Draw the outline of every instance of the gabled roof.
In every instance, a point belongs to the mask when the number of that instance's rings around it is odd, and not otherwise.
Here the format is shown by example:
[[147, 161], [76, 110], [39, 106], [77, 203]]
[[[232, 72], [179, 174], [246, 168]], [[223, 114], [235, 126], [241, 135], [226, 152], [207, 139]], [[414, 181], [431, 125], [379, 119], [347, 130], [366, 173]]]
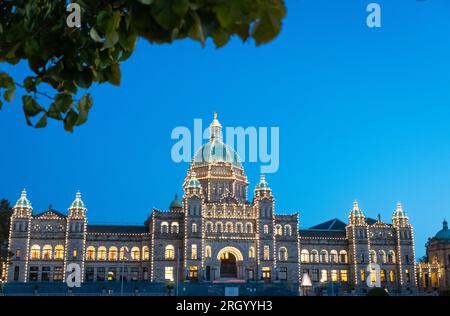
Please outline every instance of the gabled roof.
[[299, 230], [300, 239], [301, 238], [309, 237], [326, 238], [345, 238], [346, 234], [345, 230], [313, 230], [310, 229], [306, 230]]
[[325, 222], [309, 228], [309, 230], [316, 230], [335, 231], [345, 231], [346, 224], [340, 220], [336, 218]]
[[52, 209], [48, 209], [50, 210], [44, 211], [44, 212], [33, 215], [34, 218], [46, 219], [47, 218], [57, 217], [62, 218], [62, 219], [68, 217], [62, 213]]
[[373, 225], [378, 222], [378, 221], [372, 218], [366, 218], [365, 220], [368, 225]]
[[127, 226], [105, 225], [88, 225], [87, 228], [87, 232], [90, 233], [130, 233], [128, 234], [147, 233], [148, 231], [148, 227], [146, 226]]

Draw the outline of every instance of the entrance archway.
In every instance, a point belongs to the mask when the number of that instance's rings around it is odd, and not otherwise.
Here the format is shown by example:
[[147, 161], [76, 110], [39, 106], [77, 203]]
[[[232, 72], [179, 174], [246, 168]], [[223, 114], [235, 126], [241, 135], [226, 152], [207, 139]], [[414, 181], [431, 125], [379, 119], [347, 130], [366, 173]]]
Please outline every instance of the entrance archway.
[[233, 247], [225, 247], [217, 254], [217, 259], [220, 263], [220, 271], [219, 275], [220, 279], [243, 279], [243, 257], [241, 252], [237, 248]]
[[226, 252], [222, 254], [221, 258], [220, 273], [220, 277], [223, 278], [237, 278], [237, 261], [235, 256], [230, 252]]

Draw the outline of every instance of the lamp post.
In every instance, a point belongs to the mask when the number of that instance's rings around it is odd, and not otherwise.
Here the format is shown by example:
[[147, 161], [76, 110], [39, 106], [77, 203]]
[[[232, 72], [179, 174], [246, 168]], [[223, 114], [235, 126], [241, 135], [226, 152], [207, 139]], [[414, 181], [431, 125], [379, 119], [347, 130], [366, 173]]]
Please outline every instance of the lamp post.
[[123, 247], [123, 254], [121, 260], [122, 258], [122, 264], [121, 281], [121, 296], [123, 296], [124, 279], [124, 265], [127, 252], [129, 255], [129, 250], [128, 252], [127, 247]]

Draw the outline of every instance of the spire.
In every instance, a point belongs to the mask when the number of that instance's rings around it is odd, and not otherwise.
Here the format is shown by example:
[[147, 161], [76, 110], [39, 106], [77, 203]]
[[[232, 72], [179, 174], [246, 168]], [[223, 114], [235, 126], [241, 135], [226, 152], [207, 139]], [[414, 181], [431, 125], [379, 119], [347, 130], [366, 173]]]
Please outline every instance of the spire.
[[78, 190], [76, 194], [75, 200], [72, 203], [70, 207], [70, 209], [85, 209], [85, 205], [81, 198], [81, 194], [79, 190]]
[[15, 208], [25, 207], [32, 208], [31, 204], [27, 197], [27, 193], [25, 189], [23, 189], [21, 193], [21, 196], [17, 201], [15, 205]]
[[362, 211], [359, 207], [358, 201], [356, 199], [353, 203], [353, 207], [349, 215], [349, 220], [350, 224], [357, 225], [363, 225], [365, 222], [365, 217]]
[[401, 202], [398, 202], [396, 206], [396, 210], [394, 212], [392, 217], [392, 221], [394, 226], [405, 227], [408, 223], [408, 218], [406, 213], [403, 209]]
[[214, 112], [214, 118], [210, 126], [210, 142], [214, 142], [212, 141], [215, 140], [222, 142], [223, 141], [222, 132], [222, 126], [218, 120], [217, 118], [217, 114], [218, 113]]
[[443, 230], [448, 230], [448, 224], [446, 220], [447, 219], [444, 219], [443, 224]]
[[261, 174], [260, 179], [260, 181], [256, 187], [255, 191], [256, 190], [271, 190], [267, 182], [264, 174]]
[[406, 213], [403, 209], [401, 202], [398, 202], [396, 206], [396, 209], [393, 215], [393, 217], [397, 217], [402, 218], [407, 217]]

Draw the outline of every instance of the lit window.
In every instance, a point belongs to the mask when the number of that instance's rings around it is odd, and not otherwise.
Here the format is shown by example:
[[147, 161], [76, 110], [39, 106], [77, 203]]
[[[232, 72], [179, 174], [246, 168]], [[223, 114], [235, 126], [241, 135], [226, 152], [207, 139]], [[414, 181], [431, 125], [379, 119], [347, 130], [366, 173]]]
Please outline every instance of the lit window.
[[325, 263], [329, 262], [328, 261], [328, 252], [325, 250], [323, 250], [321, 251], [320, 262]]
[[363, 269], [360, 270], [360, 275], [361, 281], [365, 281], [365, 270]]
[[309, 261], [309, 251], [307, 249], [303, 249], [301, 252], [301, 262], [304, 263], [308, 263]]
[[388, 254], [388, 263], [395, 263], [396, 259], [395, 260], [395, 255], [394, 251], [390, 250]]
[[377, 281], [377, 270], [373, 268], [371, 269], [370, 278], [372, 283], [376, 283]]
[[129, 248], [127, 247], [121, 247], [120, 250], [119, 257], [121, 261], [127, 261], [129, 258]]
[[269, 226], [268, 225], [264, 225], [263, 228], [264, 235], [265, 234], [269, 234]]
[[271, 277], [271, 268], [269, 267], [263, 267], [262, 270], [262, 275], [263, 279], [270, 279]]
[[211, 222], [207, 222], [206, 225], [206, 231], [208, 232], [212, 232], [213, 230], [213, 224]]
[[249, 258], [251, 258], [251, 259], [255, 258], [255, 251], [254, 247], [250, 247], [249, 250]]
[[246, 226], [246, 233], [253, 233], [253, 227], [252, 223], [247, 223]]
[[285, 247], [281, 247], [279, 250], [279, 260], [282, 261], [287, 261], [288, 259], [288, 253], [286, 248]]
[[382, 263], [386, 263], [386, 255], [385, 251], [381, 250], [379, 251], [380, 261]]
[[103, 261], [107, 259], [107, 252], [106, 247], [102, 246], [98, 248], [97, 259], [97, 260], [101, 260]]
[[285, 236], [291, 236], [292, 234], [292, 230], [291, 225], [285, 225], [284, 228]]
[[31, 259], [34, 260], [39, 260], [40, 258], [40, 246], [38, 245], [33, 245], [31, 248]]
[[198, 267], [196, 266], [190, 266], [189, 269], [189, 278], [192, 280], [196, 280], [198, 277]]
[[275, 234], [281, 236], [282, 234], [282, 229], [281, 225], [276, 225], [275, 228]]
[[222, 224], [221, 222], [217, 222], [216, 225], [216, 232], [218, 233], [222, 233]]
[[341, 281], [344, 282], [348, 282], [348, 274], [347, 270], [342, 270], [340, 271], [341, 277]]
[[179, 232], [179, 224], [177, 222], [173, 222], [171, 226], [171, 232], [174, 234], [178, 234]]
[[140, 249], [137, 247], [133, 247], [131, 250], [131, 257], [133, 261], [139, 261], [140, 259]]
[[197, 251], [197, 246], [196, 244], [192, 244], [191, 247], [191, 259], [193, 260], [197, 260], [198, 256]]
[[396, 278], [395, 271], [391, 270], [389, 273], [389, 278], [391, 283], [395, 282]]
[[270, 247], [268, 245], [264, 245], [263, 260], [270, 260]]
[[52, 258], [52, 246], [48, 245], [45, 245], [43, 248], [42, 255], [42, 259], [47, 260], [53, 259]]
[[336, 250], [331, 250], [330, 254], [330, 258], [332, 263], [338, 263], [338, 254]]
[[78, 254], [77, 248], [74, 248], [72, 254], [73, 258], [77, 258]]
[[206, 246], [205, 251], [205, 257], [207, 258], [211, 258], [212, 254], [212, 251], [210, 246]]
[[149, 260], [149, 248], [146, 246], [145, 245], [142, 249], [143, 256], [143, 260]]
[[117, 247], [110, 247], [109, 249], [109, 253], [108, 257], [110, 261], [117, 261], [118, 257], [118, 251]]
[[341, 250], [339, 254], [340, 258], [340, 262], [343, 263], [347, 263], [348, 258], [347, 257], [347, 252], [345, 250]]
[[380, 269], [380, 281], [382, 282], [386, 282], [386, 271], [382, 269], [381, 271]]
[[95, 248], [91, 246], [87, 248], [86, 255], [86, 260], [93, 261], [91, 260], [95, 260]]
[[371, 250], [370, 253], [370, 262], [373, 263], [377, 263], [377, 261], [376, 252], [373, 250]]
[[63, 260], [64, 258], [64, 247], [61, 245], [57, 245], [55, 248], [55, 259], [58, 260]]
[[321, 270], [321, 275], [320, 282], [322, 282], [323, 283], [328, 281], [328, 274], [327, 270]]
[[311, 253], [311, 259], [310, 261], [314, 263], [318, 263], [319, 261], [319, 255], [317, 250], [312, 250]]
[[231, 233], [233, 233], [233, 224], [231, 222], [227, 222], [226, 225], [226, 232]]
[[16, 249], [16, 253], [15, 254], [16, 258], [20, 258], [20, 249]]
[[237, 223], [236, 226], [236, 233], [241, 233], [243, 232], [243, 228], [242, 223]]
[[175, 259], [175, 255], [174, 246], [172, 245], [167, 245], [165, 249], [165, 259], [168, 260], [173, 260]]
[[165, 267], [165, 280], [168, 281], [173, 282], [174, 280], [174, 268], [172, 267]]
[[161, 225], [161, 233], [168, 233], [169, 231], [169, 226], [168, 222], [162, 222]]
[[194, 223], [192, 225], [192, 231], [193, 233], [197, 233], [197, 225], [198, 224]]
[[410, 281], [410, 273], [409, 269], [405, 269], [406, 282], [409, 283]]
[[332, 282], [338, 282], [338, 271], [336, 270], [331, 270], [331, 278]]

